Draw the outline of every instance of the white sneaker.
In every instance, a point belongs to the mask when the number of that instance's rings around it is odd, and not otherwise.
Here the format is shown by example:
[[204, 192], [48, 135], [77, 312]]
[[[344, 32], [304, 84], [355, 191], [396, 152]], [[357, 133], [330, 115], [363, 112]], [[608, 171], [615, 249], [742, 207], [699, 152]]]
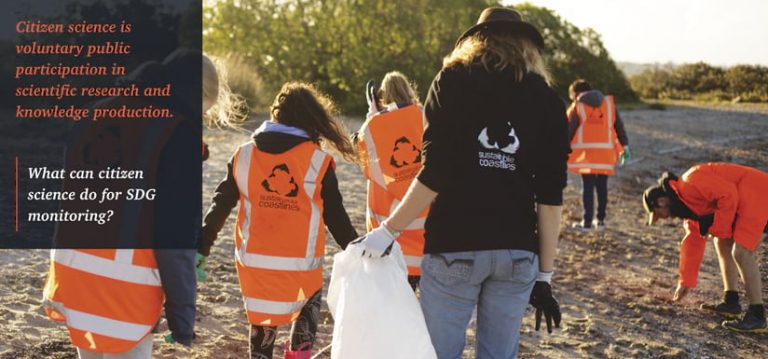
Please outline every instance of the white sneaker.
[[592, 224], [593, 227], [596, 228], [597, 231], [604, 231], [605, 229], [605, 225], [604, 221], [596, 220], [594, 220]]
[[582, 221], [572, 223], [571, 228], [582, 232], [587, 232], [592, 230], [591, 226], [586, 224], [586, 222], [582, 220]]

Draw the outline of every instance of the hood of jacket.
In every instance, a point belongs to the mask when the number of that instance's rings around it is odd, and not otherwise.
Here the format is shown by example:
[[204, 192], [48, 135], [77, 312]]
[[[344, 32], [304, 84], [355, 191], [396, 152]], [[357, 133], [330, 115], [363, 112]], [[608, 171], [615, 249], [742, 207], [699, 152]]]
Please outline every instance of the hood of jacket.
[[260, 127], [255, 130], [251, 137], [253, 142], [259, 150], [268, 153], [276, 154], [283, 153], [298, 145], [311, 140], [304, 130], [294, 127], [285, 125], [270, 121], [264, 121]]
[[600, 107], [602, 103], [605, 96], [601, 91], [597, 90], [591, 90], [580, 93], [577, 97], [577, 102], [583, 103], [592, 107]]

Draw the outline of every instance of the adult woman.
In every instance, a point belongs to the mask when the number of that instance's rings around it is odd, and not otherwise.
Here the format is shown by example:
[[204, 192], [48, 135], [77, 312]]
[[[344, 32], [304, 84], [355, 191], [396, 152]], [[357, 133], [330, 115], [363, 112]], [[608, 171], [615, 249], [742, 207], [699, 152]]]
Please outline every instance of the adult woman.
[[569, 150], [564, 104], [549, 87], [542, 57], [543, 39], [534, 27], [524, 22], [516, 11], [504, 8], [488, 8], [481, 14], [478, 23], [462, 35], [452, 53], [444, 59], [443, 68], [433, 81], [425, 105], [427, 125], [424, 135], [424, 167], [401, 204], [388, 219], [366, 236], [360, 244], [371, 258], [384, 254], [394, 238], [428, 205], [432, 203], [425, 227], [425, 255], [422, 264], [421, 301], [431, 338], [439, 358], [460, 358], [464, 347], [465, 330], [477, 305], [477, 357], [512, 358], [517, 352], [522, 315], [529, 300], [537, 309], [537, 319], [543, 313], [558, 326], [561, 314], [550, 287], [560, 222], [562, 191], [566, 184], [566, 163]]

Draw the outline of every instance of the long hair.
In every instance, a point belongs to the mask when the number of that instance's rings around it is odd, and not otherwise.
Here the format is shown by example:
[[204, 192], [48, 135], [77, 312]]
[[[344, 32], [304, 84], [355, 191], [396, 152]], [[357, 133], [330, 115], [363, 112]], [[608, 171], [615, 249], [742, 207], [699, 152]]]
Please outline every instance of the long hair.
[[479, 32], [462, 40], [449, 55], [443, 59], [443, 68], [450, 68], [458, 66], [465, 67], [480, 65], [490, 72], [500, 72], [508, 69], [512, 71], [516, 80], [520, 81], [530, 71], [543, 77], [547, 83], [551, 83], [551, 76], [540, 51], [529, 39], [506, 33], [485, 33]]
[[307, 133], [312, 141], [321, 144], [325, 141], [346, 160], [352, 162], [357, 162], [355, 149], [344, 126], [337, 118], [338, 112], [335, 105], [328, 97], [317, 90], [312, 85], [298, 82], [287, 82], [281, 89], [270, 108], [271, 119], [279, 123], [299, 128]]
[[208, 101], [214, 105], [204, 113], [204, 118], [207, 124], [209, 125], [239, 128], [240, 123], [246, 120], [248, 116], [248, 107], [244, 99], [240, 96], [233, 93], [228, 84], [228, 79], [227, 72], [221, 61], [203, 55], [202, 68], [202, 80], [203, 100]]
[[393, 71], [386, 74], [383, 79], [381, 84], [379, 97], [383, 105], [388, 104], [393, 102], [397, 104], [420, 104], [418, 96], [416, 93], [415, 87], [404, 74], [397, 71]]

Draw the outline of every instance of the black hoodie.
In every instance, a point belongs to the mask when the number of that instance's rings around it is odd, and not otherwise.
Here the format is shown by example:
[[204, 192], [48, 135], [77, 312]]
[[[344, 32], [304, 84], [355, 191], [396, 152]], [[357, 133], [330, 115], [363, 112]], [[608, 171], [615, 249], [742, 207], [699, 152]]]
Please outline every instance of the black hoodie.
[[562, 205], [562, 192], [566, 184], [567, 157], [570, 150], [567, 135], [567, 121], [563, 102], [539, 75], [529, 73], [519, 82], [511, 71], [490, 72], [479, 66], [469, 68], [459, 67], [442, 70], [433, 81], [424, 105], [427, 124], [423, 137], [424, 141], [423, 152], [424, 166], [418, 176], [420, 182], [438, 193], [431, 207], [425, 226], [425, 253], [435, 253], [506, 249], [519, 249], [538, 253], [536, 203], [551, 205]]
[[[238, 188], [233, 175], [233, 157], [228, 163], [226, 177], [218, 184], [209, 209], [204, 218], [201, 238], [198, 247], [198, 252], [203, 255], [208, 256], [211, 248], [231, 211], [237, 205], [240, 195]], [[322, 181], [321, 196], [323, 200], [323, 216], [325, 224], [337, 243], [343, 248], [357, 237], [357, 233], [351, 223], [343, 204], [343, 200], [338, 188], [338, 181], [334, 170], [334, 166], [332, 162]], [[258, 149], [265, 152], [275, 154], [283, 153], [309, 140], [303, 137], [277, 132], [259, 132], [254, 134], [252, 139]]]

